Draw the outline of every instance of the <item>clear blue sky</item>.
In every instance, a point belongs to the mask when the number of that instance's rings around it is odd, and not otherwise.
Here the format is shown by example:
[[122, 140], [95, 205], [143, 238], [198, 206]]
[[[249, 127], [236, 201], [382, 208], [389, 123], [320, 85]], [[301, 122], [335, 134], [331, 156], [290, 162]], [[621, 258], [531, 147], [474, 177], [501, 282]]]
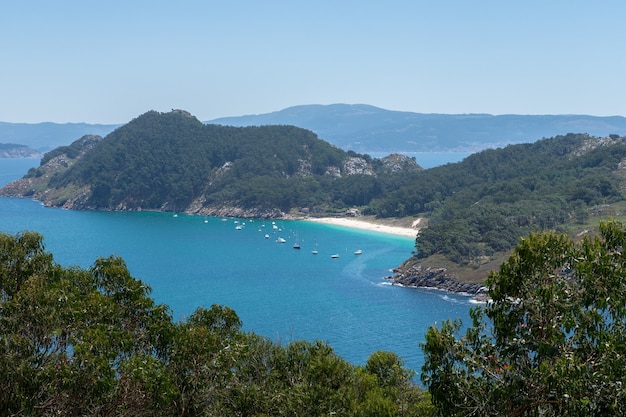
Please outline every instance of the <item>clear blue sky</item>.
[[301, 104], [362, 103], [389, 109], [426, 113], [557, 114], [626, 115], [626, 1], [531, 0], [521, 1], [445, 0], [367, 1], [180, 0], [36, 1], [4, 1], [0, 10], [0, 122], [49, 122], [124, 123], [149, 110], [168, 111], [174, 108], [186, 109], [203, 121], [224, 116], [266, 113]]

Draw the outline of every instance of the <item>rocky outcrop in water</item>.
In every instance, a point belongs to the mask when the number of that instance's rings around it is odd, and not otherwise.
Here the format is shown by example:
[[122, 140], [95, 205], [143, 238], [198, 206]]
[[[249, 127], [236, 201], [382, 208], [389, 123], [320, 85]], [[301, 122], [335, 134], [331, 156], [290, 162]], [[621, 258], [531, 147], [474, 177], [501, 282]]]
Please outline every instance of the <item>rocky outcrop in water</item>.
[[423, 288], [434, 288], [451, 292], [466, 294], [479, 298], [487, 297], [487, 289], [484, 285], [479, 283], [461, 282], [450, 276], [446, 268], [438, 268], [430, 267], [419, 264], [415, 264], [410, 266], [401, 266], [394, 270], [394, 274], [390, 279], [396, 284], [408, 287]]

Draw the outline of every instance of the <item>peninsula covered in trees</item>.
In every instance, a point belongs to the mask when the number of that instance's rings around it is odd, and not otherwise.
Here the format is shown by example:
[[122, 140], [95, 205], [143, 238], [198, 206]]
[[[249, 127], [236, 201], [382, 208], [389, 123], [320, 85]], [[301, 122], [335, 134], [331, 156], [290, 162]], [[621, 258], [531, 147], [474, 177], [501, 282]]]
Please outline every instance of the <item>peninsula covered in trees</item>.
[[[412, 285], [422, 266], [439, 267], [454, 278], [483, 281], [490, 270], [496, 269], [522, 237], [536, 230], [553, 229], [574, 234], [596, 229], [598, 219], [621, 215], [624, 204], [626, 138], [616, 135], [600, 138], [582, 134], [568, 134], [534, 142], [481, 151], [457, 163], [424, 170], [407, 156], [393, 155], [379, 159], [340, 149], [320, 139], [310, 131], [291, 126], [236, 127], [204, 124], [185, 111], [177, 110], [167, 113], [147, 112], [104, 137], [88, 136], [44, 154], [40, 167], [33, 169], [22, 179], [3, 188], [0, 194], [36, 198], [49, 205], [77, 209], [182, 211], [215, 216], [280, 217], [291, 215], [336, 215], [357, 207], [361, 213], [382, 218], [420, 217], [422, 228], [417, 238], [415, 255], [402, 266], [400, 283]], [[463, 277], [453, 275], [456, 267], [462, 268]]]
[[204, 124], [188, 113], [180, 110], [167, 113], [148, 112], [102, 138], [98, 136], [85, 136], [69, 146], [60, 147], [44, 155], [39, 168], [31, 170], [24, 179], [5, 188], [2, 194], [26, 196], [41, 200], [49, 205], [76, 209], [181, 211], [206, 215], [237, 215], [253, 217], [280, 217], [292, 211], [329, 212], [355, 206], [365, 206], [375, 197], [380, 197], [403, 176], [421, 170], [413, 159], [398, 154], [379, 159], [344, 151], [320, 139], [310, 131], [290, 126], [272, 126], [239, 128]]
[[[484, 280], [490, 270], [496, 269], [522, 237], [534, 231], [550, 229], [568, 233], [573, 237], [596, 232], [599, 221], [610, 217], [622, 219], [625, 207], [624, 192], [626, 173], [626, 138], [614, 135], [604, 138], [596, 138], [583, 134], [568, 134], [527, 144], [511, 145], [501, 149], [487, 150], [469, 156], [462, 162], [426, 170], [418, 175], [420, 180], [400, 187], [372, 205], [376, 205], [379, 216], [396, 211], [401, 208], [404, 213], [420, 213], [428, 219], [428, 227], [421, 230], [417, 238], [417, 252], [400, 269], [400, 283], [412, 285], [416, 276], [433, 274], [433, 266], [441, 267], [444, 277], [461, 267], [461, 273], [453, 274], [454, 278], [478, 281]], [[430, 269], [424, 272], [423, 265], [428, 265]]]
[[132, 277], [120, 257], [98, 258], [90, 269], [60, 267], [44, 249], [42, 237], [34, 232], [0, 236], [0, 410], [6, 415], [292, 415], [296, 410], [306, 415], [454, 416], [471, 415], [539, 415], [543, 416], [622, 415], [624, 400], [626, 228], [618, 221], [602, 221], [608, 217], [623, 218], [626, 139], [617, 135], [601, 138], [575, 133], [477, 153], [458, 163], [422, 171], [411, 159], [394, 156], [379, 160], [335, 148], [303, 129], [286, 126], [238, 128], [204, 125], [184, 111], [163, 114], [150, 111], [105, 137], [87, 136], [44, 155], [40, 166], [2, 190], [3, 194], [38, 198], [52, 205], [81, 209], [134, 210], [172, 210], [202, 213], [212, 210], [270, 216], [309, 212], [326, 214], [352, 207], [379, 217], [420, 216], [428, 226], [417, 235], [417, 252], [401, 269], [453, 264], [483, 274], [491, 303], [471, 310], [472, 324], [463, 332], [458, 321], [430, 327], [422, 345], [426, 361], [420, 376], [429, 394], [416, 387], [400, 359], [391, 352], [374, 352], [364, 366], [351, 366], [324, 343], [296, 341], [283, 346], [242, 330], [236, 313], [223, 305], [195, 311], [185, 322], [173, 323], [168, 307], [153, 303], [146, 285]]

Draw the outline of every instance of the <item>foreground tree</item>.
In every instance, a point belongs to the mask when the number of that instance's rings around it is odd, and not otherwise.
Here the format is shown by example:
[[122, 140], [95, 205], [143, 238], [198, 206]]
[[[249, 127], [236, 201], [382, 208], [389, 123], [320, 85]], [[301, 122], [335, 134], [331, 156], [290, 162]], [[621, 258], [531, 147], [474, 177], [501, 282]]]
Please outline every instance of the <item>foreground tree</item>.
[[98, 259], [90, 269], [64, 268], [54, 263], [51, 255], [45, 252], [42, 235], [26, 232], [14, 236], [0, 233], [0, 416], [118, 416], [326, 416], [331, 415], [366, 416], [406, 416], [429, 415], [428, 397], [410, 381], [411, 372], [403, 368], [400, 358], [388, 352], [374, 352], [365, 368], [353, 366], [338, 356], [327, 343], [298, 341], [282, 346], [266, 338], [241, 331], [241, 320], [231, 308], [215, 305], [208, 309], [199, 308], [184, 322], [174, 323], [166, 306], [157, 304], [149, 297], [150, 287], [131, 276], [123, 260], [116, 257]]
[[459, 337], [461, 322], [445, 322], [440, 328], [430, 327], [423, 348], [425, 356], [422, 378], [430, 393], [440, 416], [478, 416], [497, 415], [520, 416], [580, 416], [623, 415], [626, 411], [626, 309], [626, 229], [618, 222], [601, 223], [599, 236], [576, 242], [566, 236], [552, 232], [535, 233], [522, 240], [510, 258], [487, 280], [492, 301], [483, 308], [471, 309], [472, 326], [466, 329], [464, 337]]

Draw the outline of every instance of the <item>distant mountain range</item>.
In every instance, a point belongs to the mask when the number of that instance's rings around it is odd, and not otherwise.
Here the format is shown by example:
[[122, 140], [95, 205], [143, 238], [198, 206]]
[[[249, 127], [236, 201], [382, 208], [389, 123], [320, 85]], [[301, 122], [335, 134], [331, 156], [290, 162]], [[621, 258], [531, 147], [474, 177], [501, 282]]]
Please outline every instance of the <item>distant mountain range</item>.
[[[626, 135], [626, 118], [620, 116], [604, 117], [581, 115], [546, 115], [428, 114], [387, 110], [368, 105], [356, 104], [333, 104], [329, 105], [304, 105], [291, 107], [272, 113], [213, 119], [203, 123], [237, 126], [292, 125], [313, 131], [322, 139], [346, 150], [353, 150], [360, 153], [371, 153], [445, 152], [450, 151], [471, 152], [518, 143], [531, 143], [543, 138], [570, 133], [587, 133], [593, 136], [603, 137], [611, 134]], [[87, 134], [105, 136], [121, 125], [73, 123], [62, 124], [50, 123], [29, 124], [0, 122], [0, 142], [25, 145], [44, 153], [59, 146], [64, 146]]]
[[297, 106], [266, 114], [214, 119], [206, 122], [236, 126], [279, 124], [289, 124], [312, 130], [321, 138], [346, 150], [352, 150], [363, 153], [378, 152], [419, 152], [444, 151], [474, 152], [484, 149], [501, 147], [509, 144], [534, 142], [540, 139], [570, 133], [585, 133], [601, 137], [611, 134], [626, 134], [626, 118], [620, 116], [600, 117], [581, 115], [508, 115], [470, 114], [451, 115], [445, 114], [427, 114], [387, 110], [368, 105], [333, 104], [329, 105], [309, 105]]

